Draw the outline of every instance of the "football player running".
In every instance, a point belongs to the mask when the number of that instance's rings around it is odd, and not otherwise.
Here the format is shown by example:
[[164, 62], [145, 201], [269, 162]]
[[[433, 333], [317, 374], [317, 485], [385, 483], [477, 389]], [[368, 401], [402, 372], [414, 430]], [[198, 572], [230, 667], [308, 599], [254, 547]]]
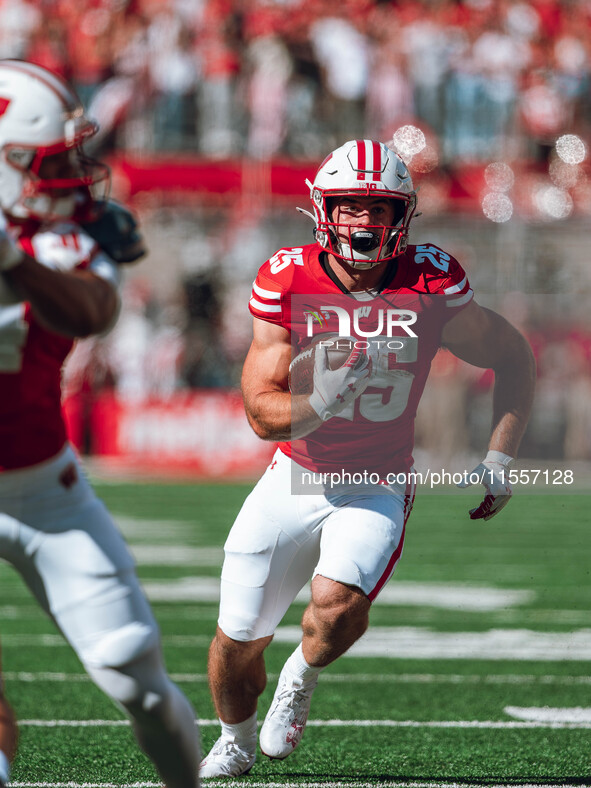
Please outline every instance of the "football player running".
[[107, 167], [84, 156], [81, 144], [99, 129], [86, 115], [76, 95], [66, 83], [46, 69], [21, 61], [3, 59], [0, 63], [0, 203], [3, 226], [0, 237], [0, 555], [17, 569], [40, 604], [71, 644], [91, 678], [129, 717], [139, 745], [148, 755], [167, 788], [192, 788], [198, 784], [199, 746], [194, 710], [165, 671], [158, 627], [137, 578], [132, 558], [108, 511], [93, 492], [68, 441], [60, 400], [61, 368], [76, 338], [104, 332], [116, 321], [119, 304], [120, 263], [131, 262], [143, 255], [143, 242], [130, 212], [105, 198], [110, 179]]
[[[433, 356], [442, 345], [463, 360], [495, 372], [493, 423], [487, 454], [477, 472], [485, 487], [485, 497], [470, 517], [489, 519], [508, 501], [511, 491], [503, 472], [515, 456], [530, 413], [535, 378], [533, 355], [525, 338], [501, 316], [476, 304], [464, 270], [452, 256], [432, 244], [414, 247], [408, 243], [409, 225], [416, 207], [416, 196], [406, 165], [388, 146], [369, 140], [349, 141], [327, 157], [310, 185], [316, 244], [281, 250], [260, 268], [249, 305], [254, 318], [254, 337], [244, 365], [242, 383], [246, 414], [255, 432], [265, 440], [281, 442], [272, 463], [244, 503], [225, 544], [218, 627], [210, 649], [208, 672], [212, 694], [222, 733], [201, 764], [201, 777], [232, 778], [248, 772], [255, 762], [257, 737], [257, 700], [266, 685], [264, 654], [282, 617], [304, 584], [311, 578], [311, 600], [302, 618], [302, 641], [283, 667], [272, 703], [260, 730], [260, 750], [270, 758], [284, 759], [300, 744], [312, 695], [322, 670], [349, 649], [366, 630], [370, 606], [393, 572], [402, 551], [405, 526], [414, 498], [412, 470], [413, 420]], [[310, 344], [310, 314], [323, 324], [323, 330], [336, 335], [347, 301], [358, 315], [391, 307], [394, 352], [367, 350], [364, 359], [343, 369], [330, 370], [325, 353], [316, 351], [312, 394], [290, 394], [287, 381], [292, 353]], [[342, 481], [319, 488], [304, 483], [313, 472], [338, 472]], [[368, 471], [362, 484], [351, 484], [351, 472]], [[365, 324], [363, 336], [371, 336], [370, 324]]]

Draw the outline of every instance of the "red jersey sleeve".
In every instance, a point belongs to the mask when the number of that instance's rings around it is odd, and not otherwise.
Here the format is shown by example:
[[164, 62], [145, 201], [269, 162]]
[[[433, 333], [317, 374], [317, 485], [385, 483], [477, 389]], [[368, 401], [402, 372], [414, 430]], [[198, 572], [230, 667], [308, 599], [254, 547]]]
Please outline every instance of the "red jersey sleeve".
[[474, 294], [469, 282], [468, 277], [464, 270], [457, 260], [451, 258], [447, 279], [443, 284], [443, 293], [445, 297], [446, 308], [450, 318], [467, 305], [473, 300]]
[[265, 274], [265, 265], [259, 271], [253, 284], [251, 296], [249, 303], [249, 308], [254, 317], [283, 326], [283, 309], [284, 293], [279, 283], [275, 280], [270, 280]]
[[288, 249], [281, 249], [262, 265], [253, 285], [249, 308], [254, 317], [289, 328], [289, 309], [288, 298], [296, 266], [301, 268], [304, 264], [304, 251], [302, 247]]
[[427, 281], [429, 291], [434, 294], [441, 295], [445, 301], [445, 315], [447, 320], [451, 319], [455, 314], [470, 303], [474, 295], [466, 273], [456, 258], [433, 244], [416, 245], [414, 262], [420, 265]]

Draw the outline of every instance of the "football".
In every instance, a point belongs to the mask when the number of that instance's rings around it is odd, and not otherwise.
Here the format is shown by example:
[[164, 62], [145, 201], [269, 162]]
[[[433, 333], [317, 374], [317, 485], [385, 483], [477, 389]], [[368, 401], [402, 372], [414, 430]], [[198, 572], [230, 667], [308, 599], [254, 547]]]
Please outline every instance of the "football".
[[[346, 361], [354, 347], [355, 339], [348, 337], [339, 337], [338, 335], [324, 334], [317, 337], [298, 354], [292, 361], [289, 368], [288, 381], [290, 392], [294, 394], [311, 394], [313, 390], [313, 379], [315, 356], [321, 341], [325, 348], [327, 342], [332, 343], [328, 347], [328, 364], [331, 371], [340, 368]], [[363, 362], [363, 355], [359, 359]]]

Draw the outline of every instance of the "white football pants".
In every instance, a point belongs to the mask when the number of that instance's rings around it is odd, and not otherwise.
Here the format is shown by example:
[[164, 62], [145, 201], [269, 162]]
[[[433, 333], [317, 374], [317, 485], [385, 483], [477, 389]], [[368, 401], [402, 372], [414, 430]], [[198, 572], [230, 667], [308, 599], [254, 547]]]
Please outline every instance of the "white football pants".
[[358, 587], [373, 601], [393, 573], [402, 551], [406, 521], [410, 513], [414, 499], [414, 485], [341, 485], [321, 494], [293, 494], [291, 474], [305, 471], [278, 449], [272, 462], [244, 503], [224, 545], [225, 558], [222, 570], [219, 626], [229, 638], [245, 642], [272, 635], [291, 603], [310, 578], [317, 574], [347, 585]]
[[129, 714], [138, 742], [150, 757], [168, 788], [193, 788], [198, 781], [199, 745], [194, 713], [188, 701], [167, 676], [162, 658], [159, 630], [136, 575], [132, 556], [106, 508], [92, 491], [72, 449], [68, 446], [55, 458], [30, 468], [0, 473], [0, 556], [16, 568], [42, 607], [52, 618], [76, 652], [94, 681]]

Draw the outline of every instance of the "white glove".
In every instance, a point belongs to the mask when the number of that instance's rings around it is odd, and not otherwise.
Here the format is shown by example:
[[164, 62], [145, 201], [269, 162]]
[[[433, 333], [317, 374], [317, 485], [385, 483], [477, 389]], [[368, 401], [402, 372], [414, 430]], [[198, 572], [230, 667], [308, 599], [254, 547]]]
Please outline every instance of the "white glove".
[[353, 349], [344, 364], [336, 370], [330, 370], [328, 362], [328, 348], [321, 344], [316, 349], [314, 363], [313, 383], [314, 387], [313, 391], [309, 398], [310, 404], [320, 418], [324, 421], [339, 413], [352, 401], [362, 394], [368, 385], [371, 372], [371, 359], [363, 350]]
[[485, 497], [478, 507], [469, 510], [470, 519], [483, 519], [487, 521], [495, 515], [508, 503], [512, 493], [512, 488], [509, 481], [509, 469], [513, 459], [502, 452], [492, 450], [487, 453], [486, 458], [468, 474], [466, 480], [456, 484], [461, 488], [467, 488], [473, 484], [472, 478], [478, 476], [486, 491]]
[[0, 229], [0, 272], [6, 272], [19, 265], [24, 260], [24, 253], [4, 229]]

